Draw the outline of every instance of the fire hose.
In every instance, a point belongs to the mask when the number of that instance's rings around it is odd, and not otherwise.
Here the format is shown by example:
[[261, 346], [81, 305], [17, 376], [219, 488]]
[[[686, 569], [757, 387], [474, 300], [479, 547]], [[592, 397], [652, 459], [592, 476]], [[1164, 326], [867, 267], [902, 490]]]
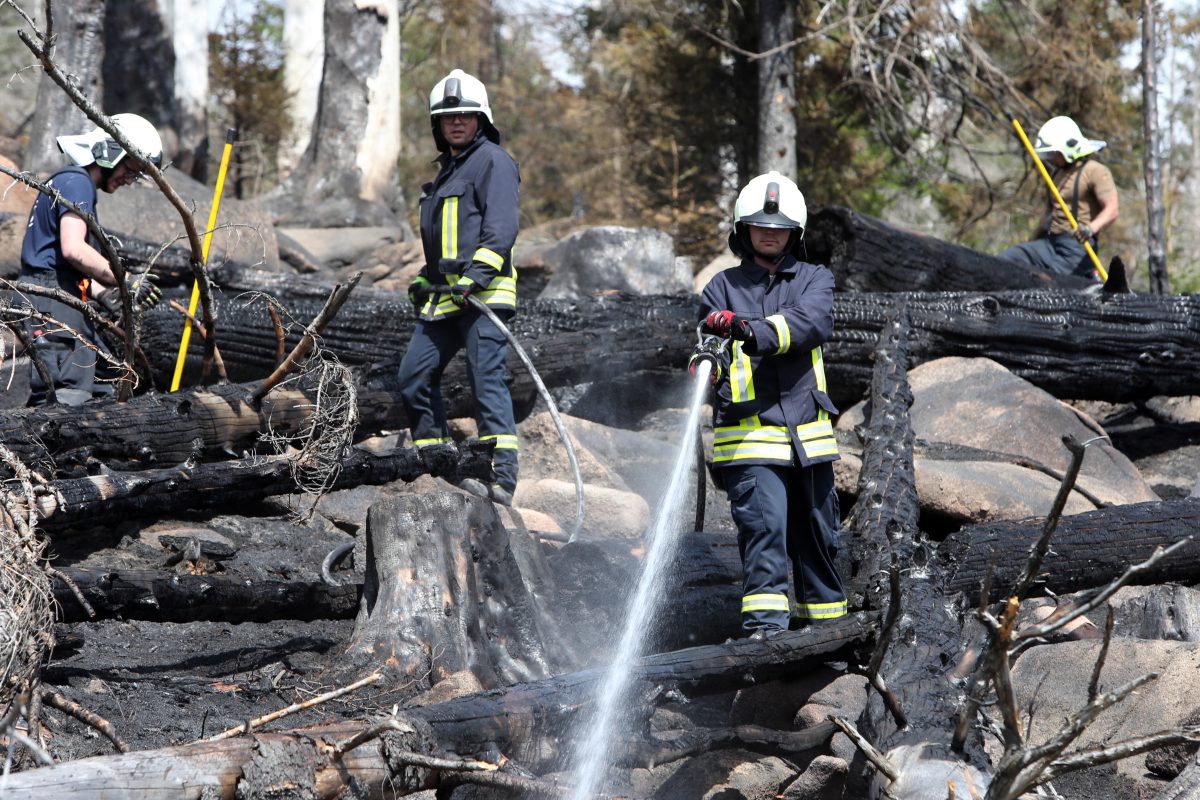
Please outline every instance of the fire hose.
[[[528, 355], [508, 328], [492, 310], [478, 298], [468, 295], [465, 300], [474, 309], [491, 321], [506, 339], [520, 359], [534, 382], [541, 397], [546, 403], [552, 420], [564, 444], [574, 480], [576, 493], [575, 516], [567, 542], [573, 542], [582, 529], [584, 518], [584, 506], [583, 483], [575, 451], [573, 445], [558, 411], [556, 404]], [[417, 293], [418, 297], [450, 294], [450, 287], [435, 287], [431, 286]]]
[[[704, 335], [704, 322], [697, 325], [697, 343], [689, 360], [690, 368], [705, 360], [711, 363], [710, 371], [711, 379], [714, 384], [719, 382], [722, 374], [721, 359], [729, 340], [710, 334]], [[707, 475], [703, 438], [698, 433], [696, 442], [696, 503], [694, 519], [694, 530], [698, 532], [703, 530], [705, 518]]]

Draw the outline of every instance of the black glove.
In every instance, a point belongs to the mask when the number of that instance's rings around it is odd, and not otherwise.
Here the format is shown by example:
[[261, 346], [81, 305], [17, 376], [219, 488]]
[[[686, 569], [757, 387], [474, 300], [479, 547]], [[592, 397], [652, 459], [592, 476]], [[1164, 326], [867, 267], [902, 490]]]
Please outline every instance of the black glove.
[[[128, 277], [129, 288], [135, 311], [142, 312], [152, 308], [162, 300], [162, 294], [156, 283], [158, 276], [148, 272]], [[104, 295], [116, 294], [119, 299], [119, 294], [111, 290]]]
[[743, 341], [754, 338], [748, 321], [729, 310], [712, 311], [705, 319], [705, 328], [717, 336]]
[[1080, 223], [1074, 232], [1074, 236], [1081, 244], [1088, 243], [1093, 239], [1095, 235], [1093, 231], [1087, 223]]
[[422, 276], [418, 276], [408, 287], [407, 294], [410, 304], [416, 307], [421, 303], [423, 303], [428, 291], [432, 286], [431, 282]]
[[454, 304], [460, 308], [465, 308], [467, 305], [467, 299], [474, 290], [477, 285], [471, 279], [463, 277], [459, 279], [451, 288], [450, 298]]

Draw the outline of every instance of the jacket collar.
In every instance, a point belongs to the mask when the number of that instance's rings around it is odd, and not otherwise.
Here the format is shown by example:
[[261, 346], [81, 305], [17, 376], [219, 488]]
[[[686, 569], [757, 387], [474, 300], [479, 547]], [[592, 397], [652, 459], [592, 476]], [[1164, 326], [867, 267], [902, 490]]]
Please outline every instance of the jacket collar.
[[[766, 282], [771, 274], [767, 269], [757, 264], [751, 255], [743, 258], [740, 267], [744, 274], [755, 282]], [[799, 263], [795, 257], [789, 254], [785, 256], [775, 273], [777, 275], [793, 275], [797, 272]]]
[[463, 151], [456, 155], [452, 155], [448, 152], [443, 153], [438, 157], [444, 169], [444, 167], [452, 163], [460, 163], [466, 159], [488, 139], [482, 135], [478, 135]]

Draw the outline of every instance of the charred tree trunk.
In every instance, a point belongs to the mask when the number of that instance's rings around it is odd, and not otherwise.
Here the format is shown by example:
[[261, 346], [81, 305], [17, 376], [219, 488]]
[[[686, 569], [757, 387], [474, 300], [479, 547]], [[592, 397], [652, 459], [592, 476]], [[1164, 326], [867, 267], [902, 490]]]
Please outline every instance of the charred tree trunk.
[[[211, 797], [284, 796], [331, 798], [344, 796], [352, 778], [373, 797], [386, 790], [402, 795], [437, 786], [440, 779], [465, 777], [451, 768], [438, 770], [414, 769], [404, 753], [437, 751], [470, 755], [500, 750], [535, 768], [534, 759], [557, 760], [561, 736], [595, 692], [604, 674], [602, 670], [589, 670], [467, 696], [434, 705], [413, 708], [398, 718], [416, 732], [363, 744], [335, 762], [323, 742], [342, 742], [372, 726], [368, 723], [341, 723], [279, 733], [264, 733], [153, 750], [84, 759], [8, 775], [4, 800], [54, 797], [58, 800], [91, 800], [108, 792], [135, 800], [167, 796]], [[853, 651], [869, 641], [878, 618], [860, 613], [818, 628], [782, 634], [768, 642], [743, 641], [678, 651], [643, 659], [634, 672], [639, 698], [660, 696], [654, 687], [678, 687], [695, 696], [796, 674], [833, 659], [853, 657]], [[273, 774], [278, 785], [265, 782]]]
[[1087, 280], [1072, 276], [1054, 275], [932, 237], [902, 230], [882, 221], [840, 206], [823, 206], [811, 214], [805, 238], [808, 260], [829, 266], [835, 277], [837, 289], [844, 292], [993, 291], [1057, 287], [1082, 289], [1088, 285]]
[[[1052, 550], [1046, 556], [1037, 589], [1056, 594], [1064, 594], [1104, 585], [1123, 574], [1129, 566], [1146, 560], [1157, 549], [1188, 538], [1200, 538], [1200, 500], [1143, 503], [1112, 507], [1062, 518], [1054, 535]], [[960, 591], [973, 600], [978, 597], [986, 575], [991, 574], [989, 603], [1006, 598], [1025, 563], [1025, 556], [1041, 534], [1041, 520], [999, 522], [967, 527], [947, 538], [938, 548], [938, 559], [945, 573], [944, 590], [948, 596]], [[1168, 583], [1194, 584], [1198, 577], [1195, 547], [1183, 549], [1163, 559], [1131, 582], [1140, 585]]]
[[[913, 397], [907, 381], [907, 323], [900, 304], [879, 338], [859, 489], [852, 522], [853, 568], [848, 585], [853, 596], [877, 608], [889, 604], [876, 653], [867, 669], [874, 681], [876, 675], [887, 693], [872, 693], [860, 720], [860, 730], [892, 765], [896, 774], [887, 778], [881, 773], [870, 795], [904, 798], [924, 797], [947, 791], [948, 782], [954, 795], [967, 796], [973, 778], [965, 773], [969, 765], [976, 774], [987, 769], [987, 760], [978, 733], [968, 741], [964, 754], [953, 753], [950, 745], [960, 692], [946, 676], [948, 665], [958, 661], [962, 624], [956, 616], [947, 615], [938, 570], [933, 562], [931, 544], [920, 534], [913, 462], [913, 436], [908, 416]], [[889, 555], [899, 595], [888, 596], [882, 575], [884, 554]]]
[[[86, 0], [59, 0], [53, 4], [54, 58], [64, 72], [72, 76], [85, 96], [94, 98], [100, 96], [102, 88], [101, 65], [104, 55], [104, 31], [105, 3]], [[39, 81], [37, 99], [30, 127], [30, 134], [24, 160], [24, 169], [34, 173], [49, 173], [69, 164], [57, 146], [56, 136], [72, 133], [83, 133], [95, 127], [64, 91], [47, 76], [43, 74]], [[48, 4], [39, 4], [43, 8], [52, 7]]]
[[[289, 458], [280, 456], [195, 465], [184, 465], [142, 472], [126, 473], [111, 472], [91, 477], [54, 481], [48, 491], [37, 496], [37, 510], [42, 528], [60, 530], [76, 527], [84, 528], [130, 517], [182, 512], [189, 509], [237, 506], [276, 494], [289, 494], [298, 491]], [[441, 449], [406, 449], [380, 456], [356, 449], [345, 458], [331, 488], [387, 483], [397, 480], [411, 481], [424, 474], [439, 476], [455, 483], [469, 476], [489, 483], [493, 479], [490, 443], [474, 443], [460, 450], [451, 446]]]
[[261, 622], [279, 619], [314, 620], [352, 617], [358, 605], [360, 587], [356, 585], [333, 586], [305, 581], [257, 581], [240, 576], [196, 575], [147, 570], [103, 570], [79, 568], [60, 568], [60, 572], [76, 584], [96, 614], [89, 618], [73, 593], [61, 579], [55, 580], [54, 593], [59, 606], [58, 621], [73, 622], [114, 617], [170, 622], [191, 622], [205, 620], [218, 620], [232, 623]]
[[[992, 293], [841, 294], [835, 299], [835, 331], [825, 350], [830, 389], [839, 404], [857, 401], [870, 385], [871, 351], [890, 309], [902, 299], [910, 320], [910, 366], [948, 356], [988, 357], [1059, 398], [1125, 401], [1153, 395], [1200, 395], [1200, 296], [1135, 294], [1091, 296], [1071, 291], [1033, 290]], [[696, 299], [689, 295], [671, 296], [620, 296], [569, 301], [537, 301], [523, 304], [509, 327], [529, 352], [548, 387], [567, 385], [660, 366], [683, 369], [695, 341]], [[411, 334], [414, 319], [409, 305], [393, 293], [358, 289], [323, 337], [325, 346], [346, 364], [361, 365], [399, 359]], [[221, 349], [232, 380], [249, 380], [267, 375], [277, 361], [276, 333], [262, 301], [251, 307], [226, 300], [222, 304]], [[152, 359], [160, 385], [174, 366], [180, 315], [159, 305], [146, 317], [142, 345]], [[307, 286], [300, 290], [281, 288], [277, 295], [294, 319], [312, 319], [326, 299], [329, 287]], [[508, 365], [515, 401], [532, 396], [533, 386], [515, 354]], [[199, 346], [189, 355], [189, 365], [199, 365]], [[462, 372], [448, 374], [446, 384], [458, 383]], [[285, 342], [290, 346], [299, 336], [290, 333]]]
[[469, 672], [486, 688], [544, 678], [564, 666], [565, 654], [553, 652], [554, 640], [540, 629], [547, 615], [536, 607], [507, 534], [492, 503], [455, 493], [392, 498], [373, 505], [368, 512], [366, 577], [358, 616], [340, 668], [358, 674], [386, 663], [394, 676], [426, 687], [457, 673]]

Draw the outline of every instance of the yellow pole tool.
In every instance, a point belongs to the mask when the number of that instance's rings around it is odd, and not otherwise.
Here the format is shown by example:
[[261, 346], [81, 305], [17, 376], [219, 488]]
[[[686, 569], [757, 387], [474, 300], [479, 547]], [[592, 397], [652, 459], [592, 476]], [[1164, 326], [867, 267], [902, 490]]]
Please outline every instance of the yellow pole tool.
[[[1022, 128], [1018, 120], [1014, 118], [1012, 123], [1017, 133], [1033, 160], [1046, 184], [1065, 215], [1073, 230], [1078, 230], [1078, 224], [1061, 195], [1044, 165]], [[1108, 275], [1097, 255], [1089, 242], [1084, 242], [1084, 246], [1102, 280], [1107, 281]]]
[[[236, 129], [230, 128], [227, 132], [215, 188], [213, 201], [202, 245], [202, 263], [206, 265], [212, 237], [216, 224], [218, 211], [233, 145], [236, 138]], [[174, 372], [169, 392], [175, 392], [179, 389], [192, 327], [191, 321], [196, 314], [200, 297], [198, 280], [194, 282]]]

